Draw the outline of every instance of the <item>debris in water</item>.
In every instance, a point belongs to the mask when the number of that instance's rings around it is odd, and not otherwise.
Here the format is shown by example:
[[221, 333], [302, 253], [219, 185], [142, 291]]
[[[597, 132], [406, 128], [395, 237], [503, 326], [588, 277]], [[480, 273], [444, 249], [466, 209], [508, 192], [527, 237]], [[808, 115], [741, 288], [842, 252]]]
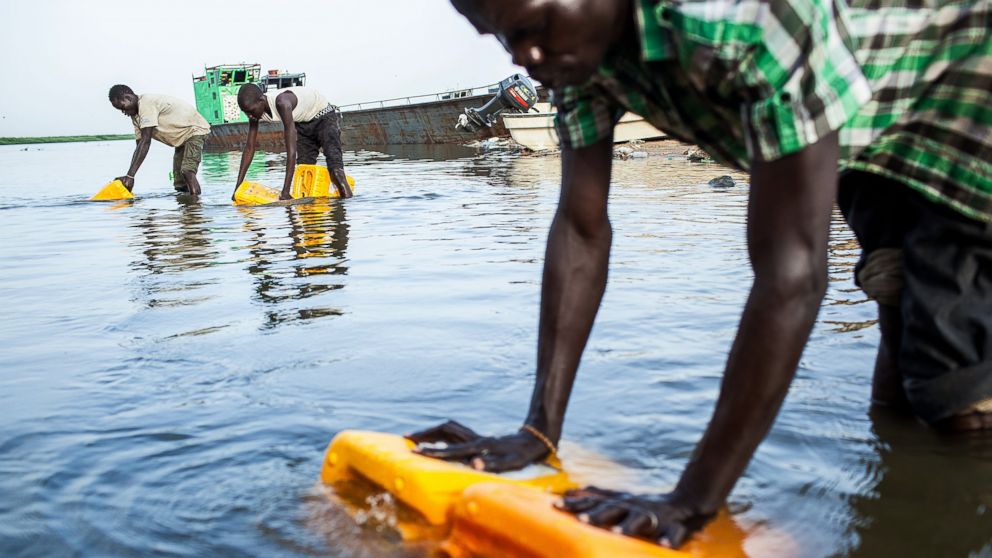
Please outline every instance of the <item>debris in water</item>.
[[732, 177], [728, 175], [724, 175], [712, 179], [708, 181], [709, 186], [716, 188], [731, 188], [735, 186], [735, 182]]
[[706, 152], [697, 147], [690, 147], [683, 153], [690, 162], [696, 162], [711, 161], [712, 159]]

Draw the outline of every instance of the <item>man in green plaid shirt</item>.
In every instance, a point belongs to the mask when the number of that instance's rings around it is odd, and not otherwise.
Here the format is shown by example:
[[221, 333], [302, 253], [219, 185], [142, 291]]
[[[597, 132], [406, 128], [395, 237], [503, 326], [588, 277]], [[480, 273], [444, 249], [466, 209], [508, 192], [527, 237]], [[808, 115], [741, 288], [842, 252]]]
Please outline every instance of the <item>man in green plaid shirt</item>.
[[789, 387], [826, 290], [828, 233], [832, 206], [836, 200], [864, 249], [855, 280], [878, 305], [882, 337], [875, 365], [873, 403], [907, 409], [937, 428], [959, 430], [992, 429], [992, 30], [992, 0], [452, 0], [481, 33], [493, 34], [531, 75], [553, 89], [562, 146], [562, 189], [559, 208], [549, 235], [542, 293], [536, 385], [524, 429], [507, 437], [481, 437], [452, 422], [411, 436], [417, 441], [462, 442], [420, 452], [440, 458], [468, 460], [486, 470], [510, 470], [543, 459], [560, 437], [564, 414], [580, 358], [605, 289], [611, 237], [607, 208], [614, 126], [624, 111], [635, 112], [676, 138], [699, 145], [721, 162], [752, 173], [746, 237], [755, 278], [729, 358], [714, 416], [673, 493], [649, 498], [589, 488], [566, 496], [563, 506], [590, 523], [677, 546], [717, 512], [771, 426]]

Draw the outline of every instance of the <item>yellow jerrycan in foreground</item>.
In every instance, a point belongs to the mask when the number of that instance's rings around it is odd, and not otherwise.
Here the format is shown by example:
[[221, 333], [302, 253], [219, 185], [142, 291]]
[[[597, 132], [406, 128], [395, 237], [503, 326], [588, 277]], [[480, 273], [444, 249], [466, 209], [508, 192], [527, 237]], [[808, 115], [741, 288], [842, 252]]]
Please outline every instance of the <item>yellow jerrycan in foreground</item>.
[[361, 431], [343, 431], [333, 439], [327, 450], [320, 478], [326, 484], [362, 478], [393, 494], [395, 498], [417, 511], [432, 525], [448, 524], [454, 506], [465, 488], [481, 482], [490, 482], [530, 486], [539, 492], [547, 491], [559, 493], [576, 486], [563, 471], [547, 465], [536, 465], [512, 475], [499, 475], [475, 470], [466, 465], [438, 460], [413, 453], [414, 443], [400, 436], [384, 433]]
[[105, 186], [92, 197], [91, 196], [90, 201], [114, 201], [134, 198], [133, 194], [126, 188], [120, 180], [114, 180]]
[[[338, 492], [360, 483], [370, 482], [415, 512], [412, 521], [397, 514], [395, 527], [404, 540], [420, 540], [429, 536], [438, 539], [445, 556], [453, 558], [491, 558], [513, 556], [532, 558], [717, 558], [743, 558], [747, 556], [743, 549], [746, 533], [723, 511], [686, 546], [676, 551], [639, 539], [624, 536], [579, 522], [573, 515], [557, 510], [553, 505], [562, 493], [577, 486], [574, 478], [589, 476], [590, 471], [569, 473], [557, 462], [531, 466], [519, 471], [499, 474], [477, 471], [465, 465], [429, 458], [413, 453], [414, 443], [396, 435], [364, 431], [341, 431], [331, 442], [326, 452], [321, 473], [321, 481]], [[608, 476], [611, 471], [603, 467], [595, 476]]]

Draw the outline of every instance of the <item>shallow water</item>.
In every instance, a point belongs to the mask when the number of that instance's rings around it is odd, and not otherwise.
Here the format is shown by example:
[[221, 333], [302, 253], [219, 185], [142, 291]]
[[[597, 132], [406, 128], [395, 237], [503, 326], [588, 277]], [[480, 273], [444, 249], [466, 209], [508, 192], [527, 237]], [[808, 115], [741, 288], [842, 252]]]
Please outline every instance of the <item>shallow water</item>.
[[[558, 158], [479, 153], [465, 148], [394, 148], [346, 153], [346, 164], [359, 183], [355, 199], [318, 206], [237, 209], [229, 204], [239, 153], [205, 154], [200, 176], [206, 194], [198, 205], [171, 193], [171, 151], [156, 143], [138, 177], [136, 202], [118, 206], [83, 201], [129, 162], [132, 142], [0, 147], [0, 495], [0, 556], [419, 556], [423, 547], [401, 545], [378, 528], [357, 525], [332, 506], [316, 482], [323, 451], [333, 434], [347, 427], [405, 432], [452, 417], [492, 434], [511, 430], [525, 414], [534, 363], [539, 285], [546, 232], [557, 200]], [[746, 548], [754, 555], [778, 553], [806, 556], [992, 556], [992, 440], [980, 437], [945, 440], [914, 423], [868, 412], [869, 377], [878, 338], [873, 309], [849, 278], [858, 250], [847, 227], [836, 218], [831, 246], [831, 286], [796, 381], [775, 426], [730, 499], [735, 521], [751, 535]], [[671, 487], [709, 417], [724, 362], [750, 282], [743, 240], [746, 186], [717, 191], [704, 183], [724, 169], [656, 157], [616, 162], [610, 205], [615, 234], [609, 287], [582, 365], [566, 425], [566, 443], [612, 457], [642, 478], [645, 491]], [[252, 171], [270, 186], [280, 184], [283, 155], [262, 154]]]

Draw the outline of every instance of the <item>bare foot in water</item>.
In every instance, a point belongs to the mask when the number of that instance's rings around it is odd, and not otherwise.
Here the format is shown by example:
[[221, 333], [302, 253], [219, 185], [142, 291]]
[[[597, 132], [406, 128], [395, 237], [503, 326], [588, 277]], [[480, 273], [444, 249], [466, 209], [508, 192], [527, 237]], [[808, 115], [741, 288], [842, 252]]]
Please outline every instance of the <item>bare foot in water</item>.
[[986, 430], [992, 430], [992, 399], [980, 402], [964, 412], [940, 421], [936, 426], [940, 429], [949, 432], [956, 432], [956, 433]]

